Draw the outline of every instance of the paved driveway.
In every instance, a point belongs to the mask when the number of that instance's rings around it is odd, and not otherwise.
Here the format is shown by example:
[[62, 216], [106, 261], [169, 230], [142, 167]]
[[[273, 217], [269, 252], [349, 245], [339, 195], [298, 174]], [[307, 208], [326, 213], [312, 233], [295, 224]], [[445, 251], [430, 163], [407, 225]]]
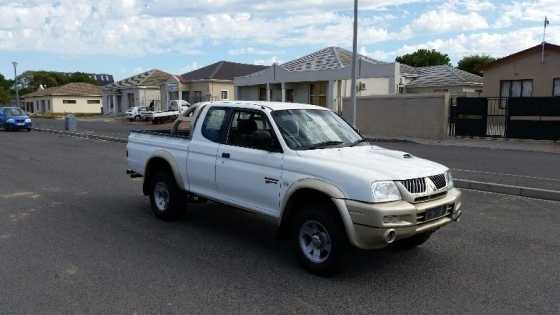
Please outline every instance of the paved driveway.
[[258, 217], [217, 205], [192, 206], [186, 219], [173, 223], [164, 223], [154, 218], [150, 211], [147, 199], [141, 195], [141, 180], [131, 180], [125, 176], [124, 145], [33, 132], [29, 133], [0, 133], [4, 149], [0, 157], [0, 313], [150, 313], [173, 314], [208, 313], [434, 313], [551, 314], [560, 312], [560, 203], [549, 202], [485, 193], [466, 191], [463, 221], [438, 232], [424, 247], [409, 251], [388, 250], [367, 252], [355, 251], [345, 273], [330, 279], [319, 278], [299, 269], [287, 243], [276, 240], [269, 224]]

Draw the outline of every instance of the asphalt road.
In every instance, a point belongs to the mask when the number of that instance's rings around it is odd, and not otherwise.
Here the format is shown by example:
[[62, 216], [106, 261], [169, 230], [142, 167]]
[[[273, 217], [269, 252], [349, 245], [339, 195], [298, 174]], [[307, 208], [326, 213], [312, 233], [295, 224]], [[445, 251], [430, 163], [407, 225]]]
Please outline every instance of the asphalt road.
[[560, 313], [560, 203], [470, 191], [466, 191], [463, 221], [440, 231], [423, 247], [412, 250], [355, 251], [346, 272], [328, 280], [308, 274], [298, 266], [286, 242], [276, 240], [269, 223], [253, 215], [216, 205], [191, 206], [187, 217], [177, 223], [165, 223], [154, 218], [149, 209], [148, 199], [141, 195], [141, 181], [126, 178], [125, 145], [40, 133], [0, 133], [3, 148], [0, 160], [0, 314], [39, 313], [127, 313], [131, 314], [250, 313], [410, 313], [418, 314], [479, 313], [505, 314], [522, 313]]
[[[403, 142], [378, 142], [377, 145], [403, 151], [443, 163], [453, 169], [455, 177], [463, 179], [545, 189], [560, 190], [560, 155], [555, 153], [535, 152], [523, 150], [513, 150], [442, 145], [432, 145]], [[130, 130], [139, 129], [169, 129], [171, 124], [152, 125], [148, 122], [130, 122], [124, 119], [79, 119], [77, 131], [115, 137], [127, 138]], [[60, 119], [43, 119], [37, 118], [33, 120], [36, 127], [55, 129], [64, 129], [64, 121]]]

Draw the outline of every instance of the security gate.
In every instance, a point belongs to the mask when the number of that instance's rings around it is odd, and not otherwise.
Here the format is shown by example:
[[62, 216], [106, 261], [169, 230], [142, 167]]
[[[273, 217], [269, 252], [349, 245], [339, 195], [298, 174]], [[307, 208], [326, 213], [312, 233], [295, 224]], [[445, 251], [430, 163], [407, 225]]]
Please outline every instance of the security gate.
[[452, 136], [506, 137], [510, 138], [543, 139], [555, 140], [560, 139], [560, 97], [526, 97], [504, 98], [462, 97], [458, 97], [450, 109], [449, 129]]
[[486, 136], [486, 131], [488, 108], [487, 98], [474, 98], [460, 97], [456, 99], [456, 106], [452, 106], [450, 111], [451, 115], [450, 123], [454, 125], [449, 130], [454, 130], [455, 134], [453, 135], [462, 136]]

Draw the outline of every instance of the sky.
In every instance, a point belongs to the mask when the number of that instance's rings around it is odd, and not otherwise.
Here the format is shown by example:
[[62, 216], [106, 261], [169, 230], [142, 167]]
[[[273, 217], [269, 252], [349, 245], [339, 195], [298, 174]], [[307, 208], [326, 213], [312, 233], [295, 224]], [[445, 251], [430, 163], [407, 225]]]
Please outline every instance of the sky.
[[[28, 70], [74, 71], [112, 74], [117, 80], [151, 69], [160, 69], [173, 74], [181, 74], [220, 60], [270, 65], [274, 62], [282, 63], [329, 46], [336, 46], [352, 49], [353, 0], [0, 0], [0, 74], [13, 79], [12, 61], [18, 61], [18, 73]], [[560, 0], [359, 0], [359, 52], [381, 61], [393, 61], [396, 56], [414, 51], [419, 48], [433, 48], [449, 55], [454, 64], [465, 55], [482, 54], [501, 57], [542, 42], [544, 17], [550, 20], [546, 40], [560, 45]]]

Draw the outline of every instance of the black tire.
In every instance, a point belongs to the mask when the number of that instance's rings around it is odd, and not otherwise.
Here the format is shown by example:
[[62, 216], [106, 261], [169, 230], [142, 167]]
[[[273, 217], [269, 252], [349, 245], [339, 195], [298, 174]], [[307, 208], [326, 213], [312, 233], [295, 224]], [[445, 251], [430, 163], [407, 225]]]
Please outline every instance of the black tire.
[[[165, 221], [172, 221], [180, 218], [183, 213], [186, 206], [186, 200], [184, 197], [184, 193], [178, 188], [174, 178], [169, 172], [161, 171], [152, 176], [150, 187], [150, 196], [151, 208], [154, 214], [159, 218]], [[168, 197], [164, 198], [166, 194]]]
[[404, 249], [412, 249], [417, 247], [423, 244], [427, 241], [428, 241], [432, 234], [433, 233], [430, 232], [426, 233], [418, 234], [408, 238], [396, 241], [394, 244], [397, 247]]
[[27, 128], [27, 132], [31, 132], [31, 128]]
[[[314, 204], [308, 204], [301, 207], [292, 222], [292, 232], [291, 237], [298, 261], [308, 271], [313, 274], [325, 277], [331, 276], [339, 272], [344, 261], [349, 248], [349, 244], [344, 226], [334, 206], [324, 203], [318, 203]], [[313, 237], [317, 237], [319, 242], [327, 244], [330, 239], [330, 251], [319, 249], [320, 257], [315, 262], [309, 256], [316, 251], [316, 247], [306, 254], [306, 247], [305, 243], [307, 243], [307, 249], [314, 247], [313, 242]], [[324, 229], [327, 233], [326, 237], [321, 233], [316, 233], [312, 238], [308, 237], [300, 237], [304, 229], [310, 225], [318, 227], [318, 231]], [[315, 226], [318, 222], [319, 226]], [[319, 247], [323, 246], [320, 243]]]

